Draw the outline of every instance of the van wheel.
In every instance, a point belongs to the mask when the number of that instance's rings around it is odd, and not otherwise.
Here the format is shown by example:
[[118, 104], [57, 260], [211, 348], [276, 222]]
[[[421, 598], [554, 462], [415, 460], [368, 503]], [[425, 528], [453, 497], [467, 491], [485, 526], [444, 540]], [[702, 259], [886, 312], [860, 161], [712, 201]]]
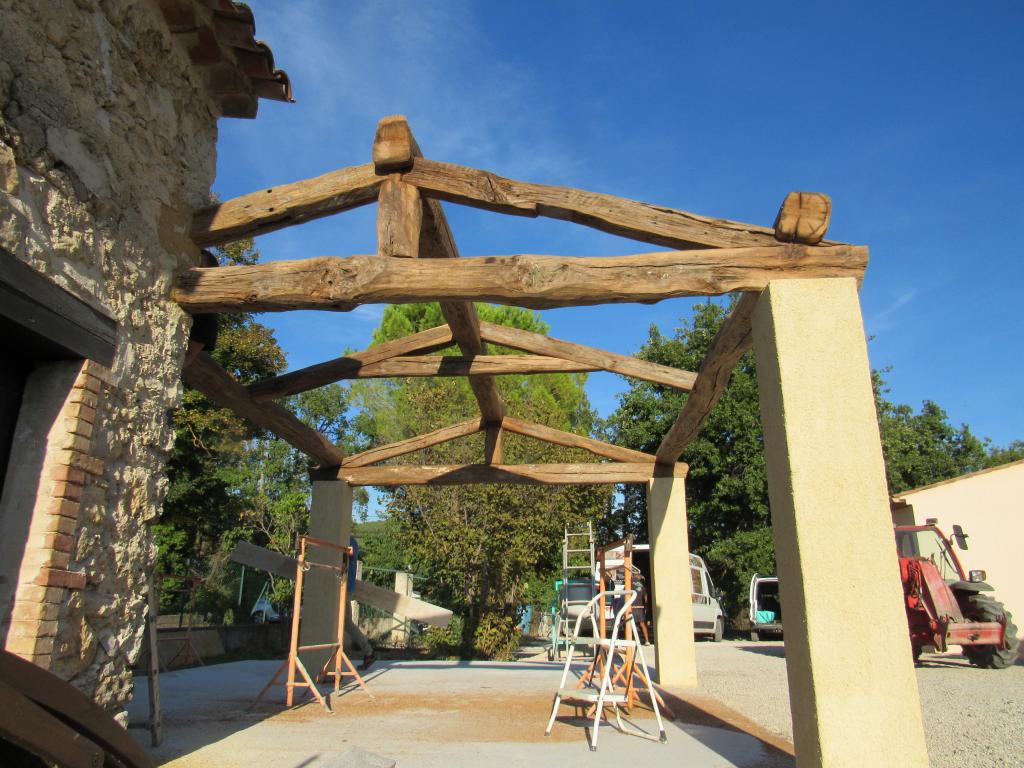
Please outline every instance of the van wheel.
[[760, 634], [758, 630], [751, 630], [750, 637], [751, 641], [755, 642], [759, 642], [761, 638], [760, 639]]
[[717, 618], [716, 623], [713, 639], [714, 642], [721, 642], [724, 636], [724, 622], [722, 618]]

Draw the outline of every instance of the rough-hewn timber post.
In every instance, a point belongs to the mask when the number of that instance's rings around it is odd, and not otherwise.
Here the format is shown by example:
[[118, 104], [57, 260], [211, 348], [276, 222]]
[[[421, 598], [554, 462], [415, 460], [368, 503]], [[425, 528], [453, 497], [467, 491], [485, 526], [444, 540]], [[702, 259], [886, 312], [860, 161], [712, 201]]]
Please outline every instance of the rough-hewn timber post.
[[685, 478], [681, 470], [675, 469], [677, 476], [655, 477], [649, 481], [647, 495], [648, 524], [653, 576], [651, 592], [656, 643], [656, 663], [659, 684], [668, 687], [692, 687], [697, 685], [685, 490]]
[[773, 281], [764, 292], [752, 319], [772, 517], [786, 633], [786, 659], [797, 761], [799, 768], [851, 766], [928, 766], [928, 762], [898, 569], [866, 346], [856, 284], [853, 278]]
[[[300, 630], [300, 645], [308, 645], [335, 642], [337, 637], [338, 605], [340, 583], [335, 573], [313, 568], [305, 574]], [[317, 481], [312, 482], [312, 498], [309, 535], [344, 546], [348, 546], [352, 527], [352, 488], [343, 481]], [[342, 559], [339, 553], [310, 545], [307, 556], [310, 561], [340, 565]], [[330, 650], [302, 653], [303, 662], [311, 675], [315, 675], [330, 655]]]

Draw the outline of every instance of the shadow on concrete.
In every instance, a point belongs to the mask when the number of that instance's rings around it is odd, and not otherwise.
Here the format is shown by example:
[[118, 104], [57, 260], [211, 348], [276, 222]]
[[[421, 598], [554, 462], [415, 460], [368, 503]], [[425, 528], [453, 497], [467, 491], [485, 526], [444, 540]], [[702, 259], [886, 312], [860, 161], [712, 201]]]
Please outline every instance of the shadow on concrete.
[[749, 653], [753, 653], [778, 658], [785, 658], [785, 647], [782, 645], [766, 645], [751, 644], [745, 645], [737, 646], [739, 650]]

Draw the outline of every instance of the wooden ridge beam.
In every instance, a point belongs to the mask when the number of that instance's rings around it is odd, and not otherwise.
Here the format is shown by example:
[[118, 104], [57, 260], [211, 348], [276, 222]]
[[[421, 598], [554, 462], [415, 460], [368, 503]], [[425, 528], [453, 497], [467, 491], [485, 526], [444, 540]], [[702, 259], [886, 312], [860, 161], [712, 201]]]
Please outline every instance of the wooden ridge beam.
[[377, 175], [372, 163], [333, 171], [317, 177], [261, 190], [201, 209], [194, 214], [191, 229], [191, 238], [199, 247], [211, 247], [262, 234], [371, 203], [376, 201], [383, 178]]
[[487, 425], [482, 419], [476, 418], [383, 446], [375, 447], [349, 457], [342, 462], [342, 466], [353, 468], [363, 467], [379, 462], [384, 461], [458, 438], [480, 432]]
[[451, 329], [445, 324], [371, 347], [365, 350], [254, 383], [248, 387], [249, 393], [257, 400], [281, 398], [292, 394], [317, 388], [343, 379], [358, 378], [358, 371], [394, 358], [418, 352], [433, 352], [450, 346], [454, 341]]
[[308, 455], [325, 467], [339, 466], [345, 455], [324, 436], [301, 421], [287, 409], [275, 402], [257, 402], [244, 387], [207, 354], [203, 352], [196, 356], [183, 371], [184, 380], [219, 406], [228, 408], [257, 425], [268, 430]]
[[529, 422], [506, 416], [502, 422], [502, 427], [506, 431], [562, 446], [582, 449], [594, 454], [619, 462], [634, 463], [655, 463], [655, 456], [611, 444], [585, 436], [572, 433], [537, 423]]
[[498, 355], [436, 356], [425, 355], [395, 357], [383, 361], [364, 365], [353, 357], [338, 359], [347, 361], [344, 366], [339, 365], [331, 380], [418, 377], [451, 377], [458, 376], [499, 375], [592, 372], [600, 369], [596, 366], [582, 364], [555, 357], [531, 355]]
[[554, 338], [541, 334], [501, 325], [484, 322], [480, 324], [482, 336], [487, 342], [519, 350], [558, 358], [627, 376], [688, 391], [692, 388], [697, 375], [691, 372]]
[[371, 256], [327, 257], [244, 266], [186, 269], [179, 277], [171, 297], [190, 313], [274, 311], [312, 309], [348, 311], [362, 304], [441, 301], [443, 309], [456, 303], [467, 308], [463, 315], [446, 317], [464, 354], [484, 354], [483, 345], [472, 344], [471, 331], [480, 325], [469, 301], [491, 302], [541, 309], [545, 308], [631, 302], [652, 303], [669, 298], [726, 294], [735, 291], [761, 291], [773, 279], [850, 277], [860, 280], [866, 267], [868, 250], [862, 246], [812, 246], [780, 244], [762, 247], [663, 252], [619, 257], [504, 256], [457, 259], [381, 259]]
[[[441, 204], [435, 199], [423, 199], [418, 244], [395, 242], [400, 237], [410, 238], [415, 230], [409, 225], [411, 198], [403, 186], [408, 187], [404, 174], [396, 187], [387, 187], [379, 209], [378, 227], [379, 245], [385, 254], [417, 255], [426, 259], [459, 259], [459, 252]], [[404, 116], [392, 116], [380, 120], [374, 142], [373, 157], [377, 173], [387, 173], [408, 168], [422, 153]], [[480, 355], [488, 352], [479, 335], [479, 318], [471, 301], [447, 301], [440, 299], [441, 311], [452, 331], [456, 342], [464, 355]], [[493, 375], [473, 375], [468, 380], [485, 421], [499, 422], [506, 410]], [[396, 216], [405, 216], [405, 221], [385, 221]], [[425, 301], [440, 300], [432, 296]]]
[[596, 193], [565, 187], [529, 183], [508, 179], [483, 170], [416, 157], [402, 179], [420, 188], [426, 196], [496, 212], [531, 217], [539, 216], [570, 221], [613, 234], [672, 248], [715, 247], [732, 247], [770, 245], [776, 242], [773, 228], [708, 217], [605, 194]]
[[720, 329], [698, 371], [696, 383], [681, 412], [664, 437], [656, 453], [657, 461], [663, 464], [670, 464], [678, 460], [689, 443], [698, 435], [702, 425], [719, 399], [727, 385], [733, 369], [739, 360], [752, 344], [751, 317], [761, 294], [751, 292], [743, 295]]
[[639, 463], [611, 463], [494, 465], [482, 464], [443, 465], [424, 466], [398, 465], [363, 467], [339, 467], [336, 478], [355, 486], [371, 486], [386, 487], [408, 485], [431, 485], [436, 486], [478, 484], [561, 485], [645, 483], [655, 476], [684, 476], [687, 469], [686, 464], [678, 464], [668, 467], [649, 462]]

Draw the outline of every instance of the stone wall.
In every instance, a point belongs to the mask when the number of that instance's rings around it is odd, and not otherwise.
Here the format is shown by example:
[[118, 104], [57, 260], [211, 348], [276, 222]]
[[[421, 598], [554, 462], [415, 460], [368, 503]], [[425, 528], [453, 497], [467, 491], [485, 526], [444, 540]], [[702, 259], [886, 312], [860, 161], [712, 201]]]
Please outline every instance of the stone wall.
[[[70, 539], [44, 539], [70, 550], [55, 560], [72, 578], [42, 588], [59, 599], [44, 617], [42, 631], [52, 635], [49, 658], [37, 659], [112, 710], [122, 707], [131, 694], [132, 679], [127, 667], [140, 651], [146, 598], [145, 579], [156, 554], [149, 526], [159, 511], [167, 485], [162, 466], [172, 444], [171, 414], [180, 396], [180, 371], [190, 320], [166, 297], [175, 271], [198, 263], [198, 253], [186, 238], [191, 209], [206, 202], [214, 175], [217, 107], [209, 100], [181, 45], [173, 42], [154, 0], [48, 0], [44, 2], [0, 0], [0, 245], [84, 301], [100, 308], [118, 321], [116, 358], [98, 394], [88, 444], [89, 473], [75, 472], [76, 520]], [[38, 494], [56, 494], [54, 488], [41, 483]], [[0, 606], [9, 627], [11, 605]]]

